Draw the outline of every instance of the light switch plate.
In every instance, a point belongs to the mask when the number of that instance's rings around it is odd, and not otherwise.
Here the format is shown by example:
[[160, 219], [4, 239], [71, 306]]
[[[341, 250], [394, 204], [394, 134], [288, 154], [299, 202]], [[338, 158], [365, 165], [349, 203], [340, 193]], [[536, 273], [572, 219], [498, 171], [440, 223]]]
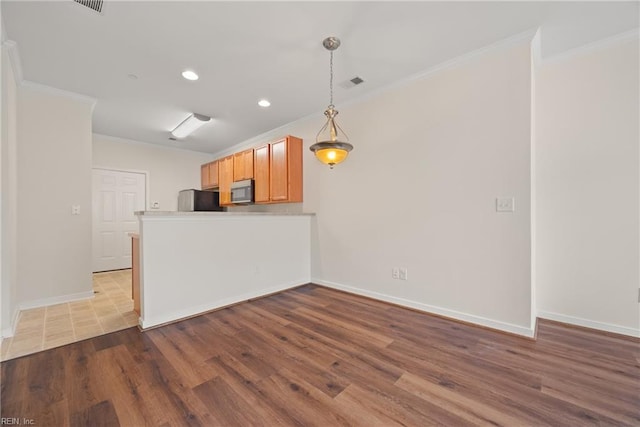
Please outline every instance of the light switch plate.
[[159, 209], [160, 206], [158, 201], [153, 201], [151, 205], [151, 209]]
[[497, 197], [496, 200], [496, 212], [514, 212], [515, 210], [515, 199], [512, 197]]

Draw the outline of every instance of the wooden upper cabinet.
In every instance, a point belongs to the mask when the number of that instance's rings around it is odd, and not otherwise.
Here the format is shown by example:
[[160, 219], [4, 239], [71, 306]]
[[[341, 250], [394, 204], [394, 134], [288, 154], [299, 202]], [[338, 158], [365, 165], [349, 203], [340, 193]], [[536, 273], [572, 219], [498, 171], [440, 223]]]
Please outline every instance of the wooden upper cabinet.
[[287, 136], [285, 139], [286, 143], [287, 161], [287, 180], [288, 184], [287, 189], [287, 202], [303, 202], [303, 139], [292, 136]]
[[254, 178], [254, 149], [249, 149], [244, 151], [240, 152], [234, 154], [233, 167], [233, 181], [239, 181]]
[[[291, 136], [287, 137], [269, 144], [269, 202], [273, 203], [292, 202], [302, 202], [302, 139]], [[256, 176], [256, 191], [257, 193], [258, 180]]]
[[231, 155], [219, 160], [218, 159], [219, 169], [219, 197], [220, 205], [231, 205], [231, 185], [233, 181], [234, 161], [233, 162], [234, 157], [235, 156]]
[[217, 188], [219, 184], [218, 173], [218, 160], [205, 164], [201, 166], [201, 187], [203, 190], [208, 189]]
[[213, 188], [217, 188], [219, 185], [219, 167], [217, 159], [216, 161], [210, 163], [209, 166], [209, 182]]
[[209, 171], [210, 165], [208, 164], [204, 164], [202, 165], [201, 166], [201, 189], [203, 190], [208, 188], [209, 186]]
[[272, 143], [270, 147], [270, 201], [286, 201], [289, 195], [288, 184], [288, 160], [287, 139], [285, 139]]
[[302, 202], [303, 178], [302, 139], [291, 136], [286, 137], [265, 145], [233, 154], [202, 166], [202, 189], [219, 187], [219, 194], [220, 206], [231, 206], [231, 183], [247, 179], [254, 179], [254, 202], [259, 204], [276, 203]]
[[255, 203], [269, 203], [270, 199], [269, 182], [270, 171], [269, 154], [269, 144], [254, 149], [254, 197]]

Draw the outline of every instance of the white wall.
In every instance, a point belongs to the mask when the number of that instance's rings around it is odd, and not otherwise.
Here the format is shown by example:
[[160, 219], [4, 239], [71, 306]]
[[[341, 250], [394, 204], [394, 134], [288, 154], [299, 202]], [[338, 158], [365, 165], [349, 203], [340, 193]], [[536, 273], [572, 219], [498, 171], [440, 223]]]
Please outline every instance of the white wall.
[[146, 198], [148, 202], [158, 201], [160, 205], [159, 209], [166, 211], [177, 211], [177, 195], [180, 190], [191, 188], [200, 189], [200, 166], [214, 159], [213, 155], [164, 147], [101, 135], [93, 134], [93, 166], [124, 170], [147, 172], [148, 181], [147, 186], [149, 193]]
[[[408, 305], [526, 334], [530, 333], [531, 294], [530, 289], [530, 44], [525, 43], [511, 49], [487, 53], [476, 59], [342, 111], [343, 123], [356, 147], [348, 163], [332, 172], [312, 162], [305, 177], [311, 190], [306, 192], [305, 209], [318, 212], [320, 268], [314, 272], [320, 281], [347, 286], [390, 297]], [[517, 200], [514, 214], [495, 213], [496, 196], [513, 196]], [[408, 267], [409, 280], [405, 282], [390, 279], [392, 266]]]
[[611, 44], [572, 54], [544, 63], [538, 74], [538, 147], [536, 153], [538, 173], [537, 205], [538, 228], [538, 296], [540, 316], [581, 325], [639, 336], [640, 313], [638, 301], [639, 273], [639, 131], [639, 48], [637, 35]]
[[13, 334], [14, 323], [18, 312], [17, 299], [16, 261], [17, 249], [16, 237], [17, 205], [17, 143], [16, 139], [17, 83], [8, 51], [16, 48], [12, 45], [3, 43], [2, 48], [1, 68], [2, 84], [1, 88], [2, 98], [0, 110], [1, 114], [0, 171], [0, 287], [1, 305], [0, 328], [3, 336], [9, 336]]
[[[316, 161], [308, 150], [304, 158], [304, 211], [318, 213], [313, 246], [312, 280], [316, 282], [521, 334], [531, 335], [530, 171], [531, 123], [531, 53], [529, 39], [471, 56], [452, 66], [352, 105], [340, 106], [339, 122], [349, 135], [355, 147], [347, 161], [332, 170]], [[239, 146], [245, 146], [286, 134], [302, 137], [307, 147], [312, 144], [323, 119], [320, 111], [317, 116], [276, 130]], [[495, 213], [496, 196], [513, 196], [516, 200], [516, 213]], [[408, 268], [408, 281], [392, 280], [391, 269], [395, 266]]]
[[[17, 164], [18, 189], [17, 194], [17, 262], [18, 300], [21, 307], [38, 306], [78, 298], [92, 296], [91, 254], [91, 116], [94, 102], [90, 99], [23, 82], [18, 88], [17, 109], [17, 132], [18, 137]], [[79, 205], [82, 213], [76, 216], [71, 215], [71, 205]]]

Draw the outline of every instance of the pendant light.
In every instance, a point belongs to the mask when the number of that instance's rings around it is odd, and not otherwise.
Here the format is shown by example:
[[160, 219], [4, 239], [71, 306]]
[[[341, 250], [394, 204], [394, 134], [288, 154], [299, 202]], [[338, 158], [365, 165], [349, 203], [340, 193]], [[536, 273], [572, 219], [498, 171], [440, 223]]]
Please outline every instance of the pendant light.
[[330, 166], [332, 170], [334, 165], [338, 164], [345, 160], [349, 152], [353, 149], [353, 145], [350, 144], [347, 136], [342, 129], [336, 122], [335, 118], [338, 113], [333, 104], [333, 51], [337, 49], [340, 45], [340, 40], [335, 37], [328, 37], [323, 42], [323, 46], [330, 51], [330, 104], [324, 112], [327, 121], [318, 133], [316, 139], [316, 143], [310, 147], [319, 161]]

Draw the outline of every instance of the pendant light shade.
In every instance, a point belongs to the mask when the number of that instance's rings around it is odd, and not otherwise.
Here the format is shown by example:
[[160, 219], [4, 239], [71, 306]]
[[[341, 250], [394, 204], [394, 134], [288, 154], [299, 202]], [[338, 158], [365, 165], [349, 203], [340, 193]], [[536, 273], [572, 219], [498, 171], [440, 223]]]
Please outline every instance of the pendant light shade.
[[344, 161], [353, 147], [348, 141], [348, 138], [336, 122], [335, 117], [339, 112], [333, 108], [332, 104], [324, 113], [327, 118], [327, 121], [316, 137], [316, 143], [310, 148], [321, 162], [331, 167]]
[[330, 67], [330, 104], [324, 112], [327, 121], [317, 134], [316, 141], [309, 149], [314, 152], [317, 159], [331, 168], [345, 160], [353, 147], [348, 141], [348, 137], [336, 122], [336, 117], [338, 113], [333, 104], [333, 51], [340, 46], [340, 40], [334, 37], [329, 37], [323, 41], [323, 46], [331, 52]]

